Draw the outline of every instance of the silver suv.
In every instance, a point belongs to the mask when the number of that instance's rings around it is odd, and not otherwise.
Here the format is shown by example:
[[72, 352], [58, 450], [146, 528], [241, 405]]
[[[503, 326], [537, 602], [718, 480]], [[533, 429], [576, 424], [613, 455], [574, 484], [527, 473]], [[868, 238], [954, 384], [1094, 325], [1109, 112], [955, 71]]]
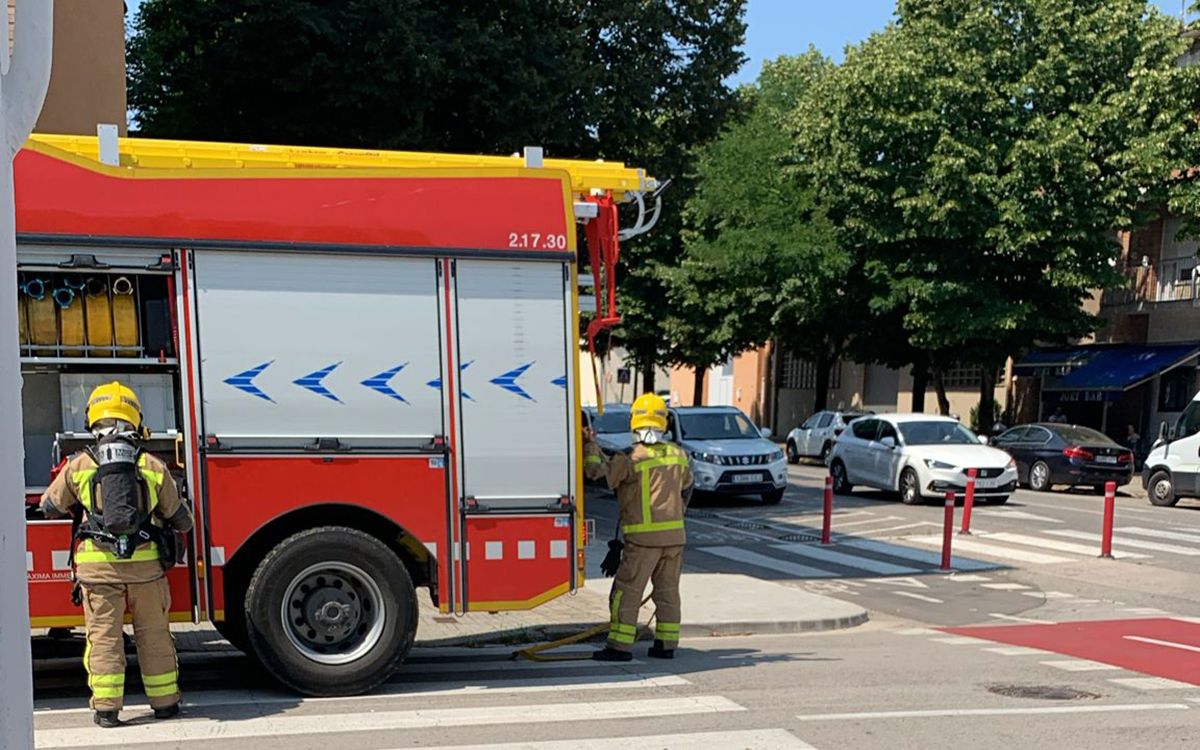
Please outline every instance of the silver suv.
[[819, 458], [822, 464], [828, 465], [830, 453], [838, 437], [843, 433], [850, 421], [861, 416], [871, 415], [871, 412], [848, 410], [827, 410], [818, 412], [788, 434], [786, 442], [786, 450], [788, 461], [794, 464], [799, 462], [801, 458]]

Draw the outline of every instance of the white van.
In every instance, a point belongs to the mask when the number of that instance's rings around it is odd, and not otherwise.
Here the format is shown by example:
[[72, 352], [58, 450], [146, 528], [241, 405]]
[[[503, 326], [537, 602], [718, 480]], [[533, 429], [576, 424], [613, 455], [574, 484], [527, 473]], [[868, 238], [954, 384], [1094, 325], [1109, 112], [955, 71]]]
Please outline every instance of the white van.
[[1159, 437], [1145, 461], [1143, 472], [1143, 483], [1152, 504], [1159, 506], [1174, 506], [1181, 497], [1200, 498], [1200, 393], [1198, 393], [1180, 415], [1174, 427], [1169, 428], [1165, 421], [1161, 426]]

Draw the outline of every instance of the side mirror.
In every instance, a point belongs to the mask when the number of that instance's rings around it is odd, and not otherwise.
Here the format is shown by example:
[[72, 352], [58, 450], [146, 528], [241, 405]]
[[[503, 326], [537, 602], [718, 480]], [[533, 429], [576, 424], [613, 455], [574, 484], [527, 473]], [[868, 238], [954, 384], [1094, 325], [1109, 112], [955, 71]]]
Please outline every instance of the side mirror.
[[894, 450], [897, 444], [896, 439], [890, 436], [886, 436], [880, 440], [881, 445], [890, 450]]
[[1167, 440], [1168, 436], [1168, 425], [1165, 420], [1160, 423], [1160, 427], [1159, 431], [1158, 440], [1163, 441]]
[[986, 435], [978, 436], [979, 443], [983, 445], [988, 445], [990, 441]]
[[771, 429], [766, 427], [762, 427], [759, 431], [760, 435], [764, 438], [769, 439], [771, 438], [772, 433]]

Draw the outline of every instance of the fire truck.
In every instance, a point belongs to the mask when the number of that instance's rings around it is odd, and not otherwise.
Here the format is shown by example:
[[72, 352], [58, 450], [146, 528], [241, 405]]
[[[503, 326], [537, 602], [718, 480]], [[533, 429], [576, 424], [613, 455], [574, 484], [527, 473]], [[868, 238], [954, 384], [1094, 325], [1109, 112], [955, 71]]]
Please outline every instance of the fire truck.
[[[102, 128], [99, 137], [34, 136], [15, 159], [15, 179], [30, 606], [32, 628], [78, 627], [83, 613], [70, 603], [71, 522], [41, 518], [37, 500], [60, 462], [90, 441], [84, 425], [85, 397], [99, 383], [120, 379], [138, 391], [151, 435], [145, 446], [168, 461], [198, 520], [183, 557], [169, 572], [173, 622], [209, 622], [288, 687], [312, 695], [353, 695], [378, 685], [398, 668], [415, 639], [420, 587], [445, 614], [531, 609], [583, 586], [585, 534], [580, 451], [578, 269], [588, 262], [598, 304], [589, 335], [617, 322], [613, 284], [620, 240], [648, 228], [659, 213], [646, 200], [658, 185], [642, 171], [618, 163], [545, 159], [535, 147], [511, 158], [126, 139]], [[619, 231], [617, 213], [624, 202], [638, 219]]]

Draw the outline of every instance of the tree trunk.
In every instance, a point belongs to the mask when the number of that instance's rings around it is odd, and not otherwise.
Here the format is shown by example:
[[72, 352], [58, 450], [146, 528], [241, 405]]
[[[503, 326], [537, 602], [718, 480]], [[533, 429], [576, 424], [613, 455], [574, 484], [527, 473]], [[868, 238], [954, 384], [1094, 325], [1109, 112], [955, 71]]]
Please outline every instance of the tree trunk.
[[995, 408], [995, 370], [989, 366], [985, 366], [981, 368], [980, 389], [980, 399], [978, 409], [978, 433], [982, 435], [990, 435], [994, 426]]
[[926, 394], [929, 380], [929, 368], [927, 362], [918, 362], [913, 365], [912, 372], [913, 381], [911, 397], [911, 411], [914, 413], [923, 413], [925, 409]]
[[815, 366], [815, 391], [814, 412], [824, 411], [827, 407], [831, 371], [833, 364], [833, 359], [826, 347], [819, 352]]
[[696, 366], [694, 369], [694, 386], [692, 406], [702, 406], [704, 401], [703, 396], [705, 378], [708, 368], [703, 366]]
[[652, 354], [642, 356], [640, 360], [640, 365], [642, 369], [643, 393], [654, 393], [656, 384], [656, 375], [654, 358]]
[[938, 405], [939, 414], [947, 417], [950, 413], [950, 404], [946, 392], [943, 375], [943, 369], [936, 365], [932, 367], [932, 373]]

